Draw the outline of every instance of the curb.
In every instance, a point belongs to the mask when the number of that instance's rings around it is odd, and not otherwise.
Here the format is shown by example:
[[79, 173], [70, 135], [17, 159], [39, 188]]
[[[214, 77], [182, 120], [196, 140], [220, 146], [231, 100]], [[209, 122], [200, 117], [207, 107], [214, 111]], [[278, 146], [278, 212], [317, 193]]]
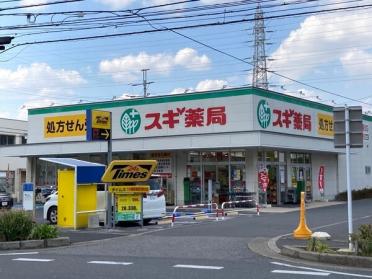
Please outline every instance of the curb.
[[18, 241], [0, 242], [0, 250], [11, 250], [26, 249], [30, 249], [49, 248], [56, 247], [67, 246], [71, 244], [70, 238], [68, 237], [60, 237], [56, 238], [40, 240], [28, 240]]
[[317, 262], [334, 264], [341, 265], [345, 265], [355, 267], [372, 268], [372, 257], [368, 257], [349, 255], [332, 254], [326, 253], [309, 252], [304, 250], [299, 247], [296, 247], [285, 245], [280, 249], [280, 254], [290, 257], [295, 258]]

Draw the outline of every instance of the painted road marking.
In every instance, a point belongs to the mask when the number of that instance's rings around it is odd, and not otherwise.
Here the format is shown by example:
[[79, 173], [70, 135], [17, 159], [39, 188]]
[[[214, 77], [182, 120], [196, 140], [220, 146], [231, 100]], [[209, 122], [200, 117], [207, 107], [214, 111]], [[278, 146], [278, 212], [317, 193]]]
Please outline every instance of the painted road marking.
[[99, 264], [114, 265], [130, 265], [134, 263], [128, 262], [123, 262], [107, 261], [91, 261], [87, 263], [94, 264]]
[[39, 254], [39, 252], [16, 252], [14, 253], [8, 253], [0, 254], [0, 256], [8, 256], [23, 255], [32, 255]]
[[305, 275], [322, 276], [329, 276], [330, 274], [331, 273], [319, 272], [301, 271], [283, 270], [274, 270], [270, 272], [275, 273], [288, 274]]
[[311, 268], [303, 266], [296, 266], [294, 265], [277, 262], [271, 262], [272, 264], [282, 266], [294, 268], [297, 268], [307, 270], [316, 271], [321, 272], [334, 274], [341, 275], [358, 277], [363, 278], [372, 278], [372, 275], [367, 275], [359, 274], [349, 273], [334, 271], [319, 269], [315, 268]]
[[15, 261], [19, 261], [32, 262], [50, 262], [55, 260], [53, 259], [44, 259], [28, 258], [18, 258], [14, 259], [11, 260]]
[[190, 265], [176, 264], [178, 265], [174, 265], [173, 267], [178, 268], [186, 268], [197, 269], [201, 269], [218, 270], [222, 269], [225, 267], [217, 266], [208, 266], [194, 265]]

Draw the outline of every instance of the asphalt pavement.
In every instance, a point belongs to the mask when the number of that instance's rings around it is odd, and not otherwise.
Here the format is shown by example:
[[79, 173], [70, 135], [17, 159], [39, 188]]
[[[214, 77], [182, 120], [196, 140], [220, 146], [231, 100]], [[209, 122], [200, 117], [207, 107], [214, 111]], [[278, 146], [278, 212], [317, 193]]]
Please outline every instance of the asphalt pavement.
[[[372, 278], [372, 270], [358, 269], [341, 266], [330, 266], [319, 263], [309, 263], [288, 259], [275, 254], [272, 258], [263, 256], [268, 241], [274, 237], [291, 233], [298, 225], [299, 211], [278, 213], [247, 214], [228, 217], [223, 221], [203, 220], [190, 224], [178, 223], [172, 228], [168, 225], [151, 226], [147, 228], [123, 228], [123, 232], [131, 229], [132, 233], [112, 238], [85, 243], [76, 243], [69, 247], [23, 252], [35, 254], [14, 254], [4, 253], [0, 255], [0, 278], [65, 278], [87, 278], [91, 279], [102, 278], [175, 278], [179, 279], [202, 278], [283, 278], [309, 278], [310, 276], [336, 278]], [[307, 219], [310, 229], [327, 231], [336, 239], [345, 239], [347, 230], [347, 211], [346, 204], [307, 210]], [[360, 223], [372, 223], [372, 200], [354, 202], [354, 217], [356, 226]], [[248, 248], [250, 243], [260, 244], [254, 252]]]

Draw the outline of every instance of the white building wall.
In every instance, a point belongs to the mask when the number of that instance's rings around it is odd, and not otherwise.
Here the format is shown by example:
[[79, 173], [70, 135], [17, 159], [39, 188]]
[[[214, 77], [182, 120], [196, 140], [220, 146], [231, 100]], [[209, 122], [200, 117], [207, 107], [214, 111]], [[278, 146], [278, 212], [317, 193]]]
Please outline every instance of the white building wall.
[[[5, 172], [9, 171], [14, 172], [14, 190], [12, 190], [12, 196], [18, 201], [20, 200], [22, 192], [22, 172], [25, 172], [26, 168], [26, 158], [0, 156], [0, 172]], [[0, 118], [0, 134], [3, 135], [15, 136], [15, 145], [22, 144], [22, 137], [26, 137], [27, 133], [27, 121], [23, 121], [19, 120], [11, 119]], [[1, 149], [6, 148], [14, 145], [4, 145], [0, 147]]]
[[313, 200], [321, 200], [321, 197], [318, 186], [318, 180], [319, 170], [321, 166], [324, 166], [324, 177], [325, 181], [324, 192], [324, 199], [333, 199], [338, 192], [338, 178], [337, 180], [338, 169], [337, 154], [323, 153], [312, 153], [312, 179], [313, 183], [312, 187], [313, 195]]
[[176, 204], [179, 205], [184, 205], [184, 194], [183, 179], [187, 176], [186, 171], [186, 167], [188, 159], [187, 155], [187, 151], [178, 151], [180, 152], [176, 152], [176, 156], [175, 160], [176, 162], [176, 183], [175, 188], [176, 197], [175, 195]]
[[246, 187], [247, 191], [252, 192], [257, 192], [258, 187], [257, 170], [257, 149], [247, 149], [246, 152]]
[[[370, 131], [372, 127], [372, 122], [364, 121], [364, 125], [367, 125], [367, 132], [365, 133], [364, 148], [351, 148], [350, 164], [351, 170], [350, 172], [351, 176], [351, 185], [352, 189], [372, 188], [372, 173], [366, 174], [366, 167], [372, 168], [372, 142], [371, 135]], [[338, 158], [339, 162], [339, 180], [340, 192], [346, 191], [346, 158], [345, 154], [340, 154]], [[341, 148], [340, 151], [345, 152]]]

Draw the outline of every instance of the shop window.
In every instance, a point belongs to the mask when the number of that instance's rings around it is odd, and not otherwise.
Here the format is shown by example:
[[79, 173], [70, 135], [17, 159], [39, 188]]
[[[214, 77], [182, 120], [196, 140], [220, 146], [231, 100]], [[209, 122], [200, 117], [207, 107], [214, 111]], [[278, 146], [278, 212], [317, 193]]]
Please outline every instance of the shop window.
[[305, 160], [305, 162], [306, 164], [310, 164], [311, 162], [311, 158], [310, 154], [305, 154], [305, 158], [304, 156]]
[[227, 162], [229, 159], [229, 153], [227, 152], [216, 152], [216, 161], [221, 162]]
[[245, 152], [241, 151], [234, 151], [230, 153], [230, 160], [233, 162], [245, 162], [246, 154]]
[[190, 153], [189, 151], [188, 157], [188, 161], [192, 163], [195, 162], [200, 162], [200, 153], [198, 152], [191, 151]]
[[241, 165], [232, 165], [231, 168], [231, 184], [232, 192], [238, 193], [242, 192], [245, 192], [246, 186], [246, 179], [245, 166]]
[[290, 156], [291, 163], [297, 163], [297, 158], [296, 153], [291, 153]]
[[133, 156], [133, 160], [144, 160], [148, 159], [147, 156], [147, 154], [143, 153], [134, 153]]
[[266, 162], [277, 162], [278, 160], [278, 151], [267, 151], [265, 152], [266, 156]]
[[202, 152], [202, 158], [203, 162], [215, 162], [217, 161], [216, 152]]
[[283, 163], [287, 162], [285, 160], [285, 153], [283, 152], [279, 152], [279, 162]]
[[302, 163], [300, 164], [304, 163], [304, 154], [302, 153], [298, 153], [297, 156], [297, 163]]
[[371, 173], [371, 166], [365, 166], [365, 173], [366, 175], [370, 175]]
[[264, 152], [262, 151], [258, 151], [257, 156], [257, 160], [260, 161], [264, 161]]
[[7, 135], [0, 135], [0, 145], [14, 145], [15, 143], [15, 136]]

